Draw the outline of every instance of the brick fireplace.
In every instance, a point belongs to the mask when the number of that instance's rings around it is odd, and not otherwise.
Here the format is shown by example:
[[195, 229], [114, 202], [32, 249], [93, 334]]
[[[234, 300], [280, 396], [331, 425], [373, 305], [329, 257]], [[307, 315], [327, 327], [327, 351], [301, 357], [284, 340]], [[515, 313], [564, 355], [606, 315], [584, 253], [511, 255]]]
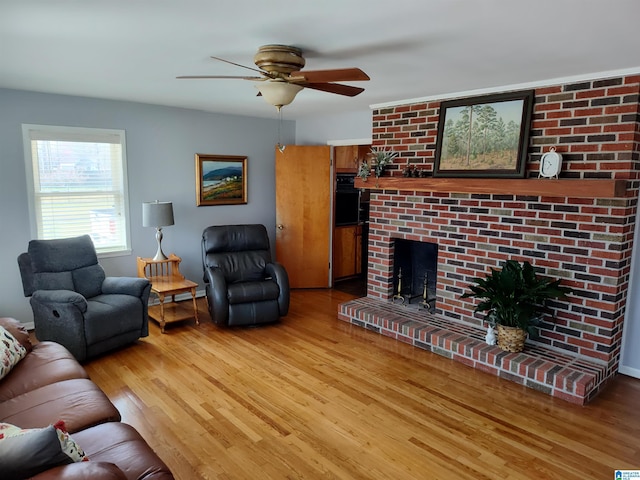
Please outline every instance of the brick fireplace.
[[[429, 172], [433, 170], [440, 100], [376, 109], [373, 114], [373, 146], [396, 150], [400, 156], [376, 186], [373, 180], [358, 185], [371, 190], [367, 297], [340, 305], [339, 318], [564, 399], [581, 404], [593, 397], [618, 370], [638, 195], [640, 159], [640, 76], [629, 76], [555, 85], [536, 89], [528, 153], [526, 179], [481, 179], [403, 178], [401, 172], [408, 164]], [[555, 318], [545, 318], [538, 340], [528, 340], [524, 354], [508, 354], [485, 343], [482, 317], [473, 314], [474, 301], [459, 299], [472, 278], [480, 276], [506, 259], [529, 260], [541, 274], [561, 279], [576, 292], [567, 300], [552, 303]], [[414, 240], [438, 244], [436, 306], [433, 314], [392, 304], [394, 239]], [[552, 145], [564, 156], [561, 180], [536, 179], [540, 158]]]

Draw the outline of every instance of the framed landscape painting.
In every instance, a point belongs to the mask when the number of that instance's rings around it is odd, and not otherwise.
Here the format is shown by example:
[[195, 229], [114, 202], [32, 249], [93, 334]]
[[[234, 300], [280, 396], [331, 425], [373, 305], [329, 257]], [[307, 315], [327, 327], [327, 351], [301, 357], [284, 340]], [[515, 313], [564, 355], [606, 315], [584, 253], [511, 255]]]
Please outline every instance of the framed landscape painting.
[[196, 184], [197, 206], [222, 205], [247, 204], [247, 157], [241, 156], [229, 156], [217, 155], [195, 154], [196, 170]]
[[434, 170], [434, 177], [493, 177], [520, 178], [524, 177], [534, 96], [534, 91], [524, 91], [445, 101], [441, 103], [440, 110]]

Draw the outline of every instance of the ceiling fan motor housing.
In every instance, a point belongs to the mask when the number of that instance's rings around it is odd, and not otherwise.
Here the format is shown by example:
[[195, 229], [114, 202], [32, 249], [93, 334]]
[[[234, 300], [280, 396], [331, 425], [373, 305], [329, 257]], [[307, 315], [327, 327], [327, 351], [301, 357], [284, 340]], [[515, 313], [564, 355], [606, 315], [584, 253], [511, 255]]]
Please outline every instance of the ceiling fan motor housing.
[[352, 97], [364, 92], [364, 88], [341, 84], [334, 82], [351, 81], [365, 81], [370, 79], [368, 75], [358, 68], [346, 68], [322, 70], [301, 71], [306, 63], [300, 48], [286, 45], [274, 44], [260, 46], [254, 57], [255, 64], [259, 69], [253, 68], [214, 56], [210, 58], [259, 73], [262, 76], [243, 76], [215, 75], [181, 76], [176, 78], [191, 79], [200, 78], [215, 79], [239, 79], [255, 81], [260, 94], [269, 103], [279, 108], [292, 102], [298, 92], [305, 88]]
[[305, 65], [305, 60], [302, 56], [302, 51], [295, 47], [283, 45], [277, 45], [265, 45], [260, 47], [254, 57], [254, 63], [262, 70], [272, 73], [278, 73], [286, 75], [292, 72], [301, 70]]

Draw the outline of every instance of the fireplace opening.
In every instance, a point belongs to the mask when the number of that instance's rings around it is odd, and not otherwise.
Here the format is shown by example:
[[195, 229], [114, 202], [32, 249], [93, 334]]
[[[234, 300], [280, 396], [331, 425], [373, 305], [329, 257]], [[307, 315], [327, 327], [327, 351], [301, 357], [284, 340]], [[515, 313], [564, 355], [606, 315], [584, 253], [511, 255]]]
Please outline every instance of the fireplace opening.
[[393, 276], [394, 291], [393, 302], [405, 305], [413, 305], [419, 308], [424, 308], [431, 312], [435, 311], [436, 303], [437, 260], [438, 248], [436, 243], [413, 241], [415, 240], [394, 239]]

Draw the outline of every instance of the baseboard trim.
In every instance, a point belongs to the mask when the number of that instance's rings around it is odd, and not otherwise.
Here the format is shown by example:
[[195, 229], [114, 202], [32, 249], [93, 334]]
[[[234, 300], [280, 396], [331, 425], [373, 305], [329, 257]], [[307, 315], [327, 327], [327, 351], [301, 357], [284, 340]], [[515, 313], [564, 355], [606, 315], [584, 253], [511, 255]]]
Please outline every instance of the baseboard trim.
[[619, 369], [619, 373], [640, 379], [640, 369], [624, 366], [620, 366]]

